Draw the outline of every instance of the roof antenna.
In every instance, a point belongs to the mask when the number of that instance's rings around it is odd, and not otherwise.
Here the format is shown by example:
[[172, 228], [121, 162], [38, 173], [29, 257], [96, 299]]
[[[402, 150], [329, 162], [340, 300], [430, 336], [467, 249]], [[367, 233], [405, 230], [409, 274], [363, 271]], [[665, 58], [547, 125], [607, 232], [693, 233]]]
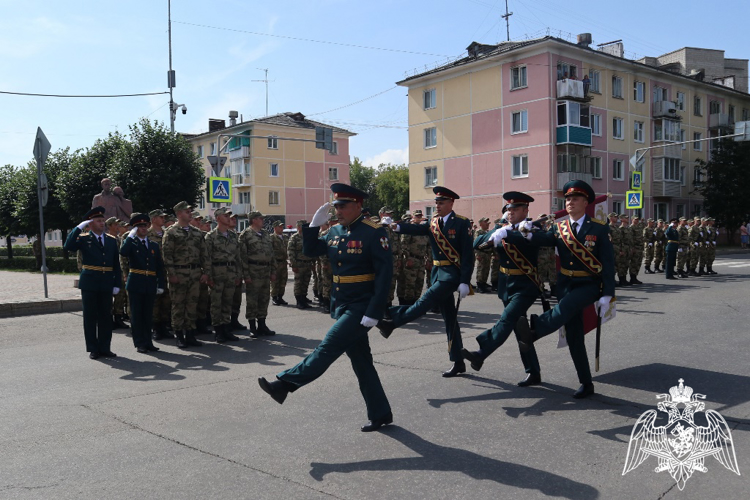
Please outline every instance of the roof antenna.
[[509, 28], [509, 17], [514, 14], [512, 13], [514, 12], [508, 12], [508, 0], [505, 0], [505, 4], [506, 8], [505, 15], [502, 15], [501, 18], [505, 19], [506, 23], [507, 37], [507, 41], [510, 41]]

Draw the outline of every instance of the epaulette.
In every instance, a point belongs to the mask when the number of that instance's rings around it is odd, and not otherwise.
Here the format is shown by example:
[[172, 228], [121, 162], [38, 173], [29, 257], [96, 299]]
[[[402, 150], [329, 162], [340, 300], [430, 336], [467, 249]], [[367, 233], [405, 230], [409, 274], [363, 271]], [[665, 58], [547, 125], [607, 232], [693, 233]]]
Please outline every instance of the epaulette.
[[105, 235], [111, 238], [116, 240], [117, 239], [116, 237], [111, 235], [107, 233], [105, 233]]
[[376, 229], [384, 226], [380, 225], [382, 224], [376, 223], [374, 222], [369, 219], [364, 219], [363, 218], [362, 223]]
[[457, 214], [454, 213], [455, 217], [460, 218], [458, 219], [468, 220], [468, 218], [464, 216]]
[[595, 222], [601, 225], [606, 225], [606, 222], [600, 219], [591, 217], [591, 221], [594, 222]]

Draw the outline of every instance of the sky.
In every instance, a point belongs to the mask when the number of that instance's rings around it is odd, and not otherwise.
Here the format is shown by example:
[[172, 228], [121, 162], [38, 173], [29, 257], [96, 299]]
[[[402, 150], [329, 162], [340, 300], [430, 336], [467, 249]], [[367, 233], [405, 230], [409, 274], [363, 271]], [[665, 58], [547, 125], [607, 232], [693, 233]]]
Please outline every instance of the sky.
[[[408, 162], [407, 110], [406, 88], [394, 85], [400, 79], [461, 56], [470, 42], [495, 43], [506, 40], [505, 0], [360, 1], [356, 0], [172, 0], [172, 58], [176, 75], [175, 102], [187, 105], [187, 114], [178, 113], [174, 127], [178, 132], [199, 133], [207, 131], [209, 118], [228, 119], [228, 111], [237, 110], [245, 120], [266, 116], [265, 69], [268, 68], [269, 114], [291, 111], [355, 132], [349, 151], [368, 165]], [[169, 66], [167, 0], [75, 0], [0, 0], [0, 91], [51, 94], [100, 95], [166, 92]], [[592, 32], [594, 44], [622, 39], [627, 57], [655, 56], [686, 46], [723, 49], [726, 57], [750, 59], [750, 48], [744, 40], [750, 5], [746, 0], [732, 0], [711, 4], [690, 0], [662, 4], [651, 1], [509, 0], [511, 41], [549, 34], [574, 41], [577, 33]], [[60, 98], [19, 96], [0, 93], [0, 164], [24, 165], [31, 159], [37, 126], [43, 129], [54, 150], [86, 148], [113, 131], [128, 132], [128, 127], [143, 117], [169, 124], [168, 94], [121, 98]]]

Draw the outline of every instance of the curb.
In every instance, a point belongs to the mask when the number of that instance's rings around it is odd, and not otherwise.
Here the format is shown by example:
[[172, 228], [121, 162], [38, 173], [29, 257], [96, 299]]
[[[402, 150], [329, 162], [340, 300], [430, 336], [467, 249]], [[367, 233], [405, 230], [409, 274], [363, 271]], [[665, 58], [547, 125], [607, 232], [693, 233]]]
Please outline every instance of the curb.
[[0, 304], [0, 318], [5, 318], [21, 316], [51, 314], [66, 312], [82, 311], [82, 299], [78, 298], [76, 299], [47, 299], [23, 302], [12, 302]]

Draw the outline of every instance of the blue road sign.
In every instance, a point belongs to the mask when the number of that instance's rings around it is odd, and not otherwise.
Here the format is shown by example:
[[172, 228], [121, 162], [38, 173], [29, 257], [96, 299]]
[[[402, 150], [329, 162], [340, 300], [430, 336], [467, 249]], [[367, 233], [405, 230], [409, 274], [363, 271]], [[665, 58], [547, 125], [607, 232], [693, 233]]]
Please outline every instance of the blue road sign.
[[209, 201], [213, 203], [231, 203], [232, 199], [231, 188], [231, 178], [209, 177]]
[[632, 172], [631, 173], [631, 187], [630, 185], [631, 190], [641, 190], [642, 188], [641, 182], [642, 180], [642, 172], [638, 171], [634, 171]]
[[626, 209], [630, 210], [641, 209], [643, 205], [643, 191], [626, 191]]

